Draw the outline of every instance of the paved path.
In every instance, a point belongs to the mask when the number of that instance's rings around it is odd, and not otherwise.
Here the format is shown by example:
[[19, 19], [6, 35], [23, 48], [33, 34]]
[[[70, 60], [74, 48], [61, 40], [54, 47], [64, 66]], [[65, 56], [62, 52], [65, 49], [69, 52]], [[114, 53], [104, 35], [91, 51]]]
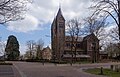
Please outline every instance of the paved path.
[[19, 73], [16, 68], [12, 65], [0, 65], [0, 77], [21, 77]]
[[14, 77], [14, 73], [11, 65], [0, 65], [0, 77]]
[[44, 67], [41, 63], [37, 63], [23, 62], [13, 62], [14, 66], [15, 67], [16, 67], [19, 72], [21, 76], [22, 77], [103, 77], [105, 76], [101, 76], [90, 74], [83, 72], [82, 71], [80, 68], [82, 68], [80, 66], [76, 66], [72, 65], [74, 66], [66, 65], [59, 65], [55, 66], [54, 64], [45, 64]]

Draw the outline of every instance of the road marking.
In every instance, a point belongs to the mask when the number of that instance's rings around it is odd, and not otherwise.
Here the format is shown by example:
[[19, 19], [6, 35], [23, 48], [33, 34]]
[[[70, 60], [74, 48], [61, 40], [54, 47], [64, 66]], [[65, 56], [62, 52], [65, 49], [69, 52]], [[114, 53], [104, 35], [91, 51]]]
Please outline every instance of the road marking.
[[22, 77], [28, 77], [21, 71], [20, 71], [18, 67], [14, 64], [13, 63], [14, 66], [18, 71], [21, 76]]

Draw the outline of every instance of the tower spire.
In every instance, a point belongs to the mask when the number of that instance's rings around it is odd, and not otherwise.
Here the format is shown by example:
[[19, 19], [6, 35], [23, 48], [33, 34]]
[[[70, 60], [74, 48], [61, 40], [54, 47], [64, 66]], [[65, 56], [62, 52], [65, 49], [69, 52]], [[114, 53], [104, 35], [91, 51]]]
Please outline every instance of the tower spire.
[[61, 8], [59, 8], [57, 15], [58, 16], [62, 15]]

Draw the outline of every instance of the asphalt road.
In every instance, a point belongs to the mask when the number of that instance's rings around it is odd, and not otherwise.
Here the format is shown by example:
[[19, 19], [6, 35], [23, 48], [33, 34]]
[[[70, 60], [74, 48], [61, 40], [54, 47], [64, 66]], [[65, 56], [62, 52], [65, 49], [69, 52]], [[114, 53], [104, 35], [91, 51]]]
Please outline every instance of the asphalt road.
[[21, 77], [21, 76], [17, 70], [13, 65], [0, 65], [0, 77]]
[[14, 66], [18, 71], [20, 73], [21, 77], [103, 77], [105, 76], [101, 76], [89, 74], [82, 71], [81, 68], [83, 69], [84, 68], [90, 68], [95, 66], [96, 67], [100, 66], [99, 67], [103, 65], [104, 66], [106, 66], [109, 64], [104, 65], [105, 64], [95, 64], [91, 65], [93, 64], [83, 65], [85, 64], [81, 65], [83, 64], [79, 65], [72, 65], [74, 66], [66, 65], [59, 65], [55, 66], [54, 64], [48, 64], [42, 65], [41, 63], [37, 63], [23, 62], [13, 62]]

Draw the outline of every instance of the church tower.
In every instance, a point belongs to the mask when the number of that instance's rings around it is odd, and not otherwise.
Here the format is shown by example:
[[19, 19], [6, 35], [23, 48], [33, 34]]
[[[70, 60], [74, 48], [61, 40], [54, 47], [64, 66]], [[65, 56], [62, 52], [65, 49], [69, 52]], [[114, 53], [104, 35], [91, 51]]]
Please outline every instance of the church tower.
[[61, 9], [60, 7], [57, 14], [57, 15], [54, 19], [52, 24], [51, 27], [51, 44], [52, 42], [51, 46], [52, 44], [53, 59], [61, 60], [64, 52], [64, 48], [65, 38], [65, 20], [62, 14]]

